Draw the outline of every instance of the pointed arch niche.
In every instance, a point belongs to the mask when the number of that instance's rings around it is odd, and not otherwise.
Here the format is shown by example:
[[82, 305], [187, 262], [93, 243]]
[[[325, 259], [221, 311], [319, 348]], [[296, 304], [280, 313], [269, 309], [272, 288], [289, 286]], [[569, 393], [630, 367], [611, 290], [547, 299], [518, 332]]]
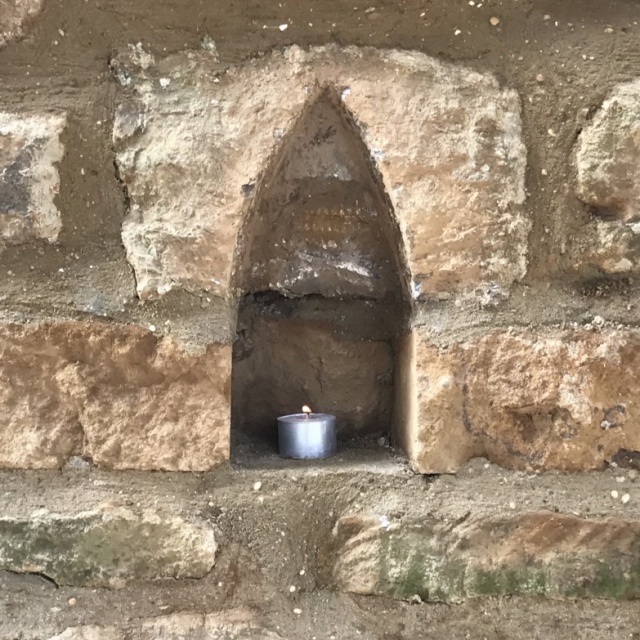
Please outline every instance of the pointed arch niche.
[[391, 434], [394, 414], [404, 414], [403, 408], [394, 406], [402, 394], [394, 389], [398, 374], [399, 343], [409, 318], [408, 272], [400, 230], [375, 165], [353, 119], [333, 87], [324, 87], [310, 100], [294, 127], [285, 137], [258, 185], [238, 239], [234, 278], [240, 297], [233, 360], [232, 393], [232, 447], [243, 448], [253, 443], [275, 449], [277, 445], [276, 416], [299, 411], [302, 405], [337, 415], [339, 440], [361, 437]]

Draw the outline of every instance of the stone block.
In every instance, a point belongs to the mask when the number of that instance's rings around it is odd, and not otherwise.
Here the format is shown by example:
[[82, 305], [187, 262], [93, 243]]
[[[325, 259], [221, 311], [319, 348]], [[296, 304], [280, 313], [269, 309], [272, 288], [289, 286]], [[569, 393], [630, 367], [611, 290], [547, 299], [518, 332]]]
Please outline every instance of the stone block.
[[[116, 75], [129, 93], [116, 113], [114, 125], [118, 169], [130, 195], [131, 208], [123, 224], [122, 237], [142, 298], [162, 295], [173, 287], [204, 289], [223, 297], [234, 294], [233, 275], [236, 250], [244, 244], [245, 220], [261, 195], [264, 176], [286, 174], [293, 180], [333, 180], [353, 183], [347, 163], [331, 177], [322, 173], [326, 163], [300, 155], [293, 175], [286, 167], [270, 167], [270, 163], [291, 140], [297, 122], [326, 86], [334, 91], [368, 155], [369, 172], [385, 192], [399, 230], [397, 253], [406, 257], [414, 298], [429, 297], [442, 291], [472, 291], [479, 283], [492, 282], [507, 295], [511, 283], [526, 274], [529, 222], [523, 212], [526, 149], [522, 141], [519, 98], [514, 91], [500, 88], [494, 77], [434, 60], [420, 53], [326, 46], [303, 50], [294, 46], [222, 72], [215, 58], [203, 51], [176, 55], [153, 67], [153, 60], [135, 48], [113, 60]], [[337, 143], [332, 153], [340, 155], [342, 147]]]
[[41, 239], [51, 242], [56, 240], [62, 226], [61, 217], [54, 200], [59, 188], [59, 176], [56, 164], [61, 161], [64, 151], [60, 138], [66, 123], [65, 116], [48, 114], [22, 115], [0, 112], [0, 251], [4, 245], [21, 243]]
[[357, 515], [341, 517], [334, 531], [335, 551], [334, 579], [340, 588], [353, 593], [383, 595], [406, 599], [417, 596], [423, 601], [456, 602], [480, 596], [531, 595], [574, 598], [582, 597], [633, 599], [640, 597], [640, 522], [634, 519], [613, 518], [598, 520], [542, 511], [508, 516], [472, 517], [453, 522], [438, 518], [390, 524], [375, 516]]
[[239, 608], [208, 614], [181, 612], [149, 619], [142, 619], [122, 630], [111, 627], [85, 626], [69, 628], [48, 640], [157, 640], [161, 638], [165, 640], [228, 640], [277, 640], [283, 636], [263, 627], [256, 620], [256, 615], [249, 610]]
[[638, 272], [639, 257], [640, 213], [640, 79], [618, 86], [603, 104], [579, 138], [576, 151], [577, 193], [580, 199], [590, 206], [594, 219], [577, 243], [575, 266], [582, 270], [590, 269], [595, 272], [614, 274]]
[[43, 4], [43, 0], [3, 0], [0, 6], [0, 48], [24, 34], [24, 28], [27, 21], [39, 13]]
[[212, 344], [204, 352], [196, 354], [183, 351], [177, 343], [168, 338], [158, 339], [152, 333], [137, 326], [81, 322], [61, 322], [39, 325], [0, 325], [0, 403], [4, 409], [0, 417], [0, 468], [59, 468], [72, 455], [84, 455], [103, 468], [195, 471], [210, 469], [228, 458], [229, 444], [231, 345]]
[[0, 569], [17, 572], [43, 574], [61, 585], [120, 588], [129, 580], [167, 578], [200, 578], [207, 574], [214, 565], [216, 549], [213, 531], [209, 526], [187, 522], [176, 516], [163, 516], [148, 510], [137, 512], [127, 508], [106, 506], [100, 509], [69, 515], [40, 510], [25, 518], [0, 517]]
[[640, 334], [633, 330], [590, 330], [585, 328], [568, 330], [516, 331], [496, 331], [453, 345], [446, 349], [436, 347], [420, 329], [407, 339], [412, 342], [408, 362], [413, 409], [399, 429], [405, 429], [406, 436], [401, 440], [416, 469], [424, 473], [454, 472], [472, 456], [485, 456], [499, 465], [512, 469], [582, 471], [601, 468], [622, 450], [640, 451], [640, 434], [634, 427], [640, 419], [640, 413], [635, 398], [640, 390]]

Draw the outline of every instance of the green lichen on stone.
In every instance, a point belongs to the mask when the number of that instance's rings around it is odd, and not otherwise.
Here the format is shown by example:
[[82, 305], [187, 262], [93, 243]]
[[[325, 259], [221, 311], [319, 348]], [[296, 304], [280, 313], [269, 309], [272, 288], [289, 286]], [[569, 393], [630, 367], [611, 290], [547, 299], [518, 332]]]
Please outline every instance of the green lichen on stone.
[[397, 598], [407, 599], [415, 595], [426, 601], [442, 602], [455, 601], [462, 589], [464, 578], [464, 564], [441, 556], [437, 545], [434, 549], [424, 542], [435, 535], [429, 527], [415, 527], [408, 530], [383, 532], [379, 569], [379, 582], [383, 592]]
[[486, 596], [525, 595], [564, 597], [589, 597], [625, 600], [640, 597], [640, 554], [631, 550], [609, 554], [606, 559], [591, 553], [558, 555], [545, 558], [521, 557], [488, 565], [481, 548], [473, 551], [433, 525], [401, 527], [381, 533], [378, 588], [380, 593], [404, 599], [417, 595], [424, 601], [441, 602], [459, 602], [469, 598]]
[[212, 531], [207, 527], [188, 523], [176, 517], [161, 518], [157, 514], [137, 512], [119, 508], [106, 511], [96, 511], [65, 515], [40, 512], [22, 520], [0, 518], [0, 568], [18, 572], [39, 573], [49, 577], [60, 585], [117, 587], [132, 579], [203, 577], [213, 566], [216, 548]]
[[640, 556], [636, 562], [626, 570], [613, 558], [602, 560], [592, 569], [592, 576], [580, 577], [566, 589], [566, 595], [572, 597], [589, 597], [619, 600], [627, 600], [640, 598]]
[[532, 567], [498, 567], [490, 569], [476, 569], [469, 567], [467, 585], [465, 591], [468, 596], [525, 595], [547, 595], [549, 591], [548, 577], [543, 570]]

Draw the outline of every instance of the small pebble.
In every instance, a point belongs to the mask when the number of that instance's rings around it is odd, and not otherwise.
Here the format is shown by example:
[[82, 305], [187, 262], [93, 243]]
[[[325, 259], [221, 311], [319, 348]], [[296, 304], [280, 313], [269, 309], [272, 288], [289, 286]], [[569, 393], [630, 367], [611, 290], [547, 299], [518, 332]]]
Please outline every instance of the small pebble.
[[68, 602], [69, 606], [75, 606], [77, 602], [77, 599], [74, 597], [72, 597], [68, 599]]
[[611, 493], [611, 497], [614, 499], [618, 499], [619, 495], [618, 491], [614, 490], [612, 490]]
[[294, 593], [296, 591], [296, 587], [293, 585], [292, 584], [289, 588], [289, 591], [290, 593]]
[[497, 17], [494, 16], [490, 18], [490, 24], [493, 26], [498, 26], [500, 23], [500, 19]]
[[536, 77], [537, 82], [541, 83], [544, 82], [545, 79], [543, 74], [539, 73]]
[[630, 499], [630, 495], [628, 493], [624, 493], [621, 498], [621, 502], [624, 504], [626, 504], [628, 503]]
[[286, 24], [282, 24], [278, 27], [280, 31], [284, 31], [287, 30], [288, 26], [288, 24], [284, 23]]
[[261, 481], [256, 481], [253, 485], [253, 489], [254, 491], [258, 491], [261, 489], [262, 483]]
[[300, 577], [301, 576], [305, 575], [305, 570], [303, 569], [301, 569], [299, 573]]
[[515, 502], [510, 502], [509, 507], [511, 508], [509, 509], [515, 510], [516, 506]]
[[294, 614], [299, 615], [302, 613], [302, 610], [298, 608], [294, 608], [293, 611]]
[[616, 477], [616, 482], [619, 483], [624, 483], [626, 478], [623, 476], [619, 476], [621, 477]]
[[152, 324], [148, 326], [149, 331], [154, 332], [156, 331], [156, 326]]
[[631, 469], [633, 470], [629, 470], [627, 474], [630, 480], [634, 480], [638, 477], [638, 473], [637, 470]]
[[259, 496], [258, 498], [258, 502], [261, 504], [265, 503], [264, 502], [264, 498], [263, 496]]

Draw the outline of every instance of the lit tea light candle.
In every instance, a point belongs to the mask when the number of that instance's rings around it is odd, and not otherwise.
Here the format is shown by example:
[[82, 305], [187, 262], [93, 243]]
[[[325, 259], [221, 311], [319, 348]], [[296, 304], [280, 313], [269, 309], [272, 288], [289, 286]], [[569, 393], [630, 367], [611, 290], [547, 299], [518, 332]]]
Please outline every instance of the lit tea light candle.
[[308, 405], [304, 405], [301, 413], [282, 416], [277, 418], [278, 424], [279, 452], [282, 457], [298, 459], [309, 459], [326, 458], [335, 454], [337, 449], [336, 426], [336, 418], [332, 414], [314, 413]]

